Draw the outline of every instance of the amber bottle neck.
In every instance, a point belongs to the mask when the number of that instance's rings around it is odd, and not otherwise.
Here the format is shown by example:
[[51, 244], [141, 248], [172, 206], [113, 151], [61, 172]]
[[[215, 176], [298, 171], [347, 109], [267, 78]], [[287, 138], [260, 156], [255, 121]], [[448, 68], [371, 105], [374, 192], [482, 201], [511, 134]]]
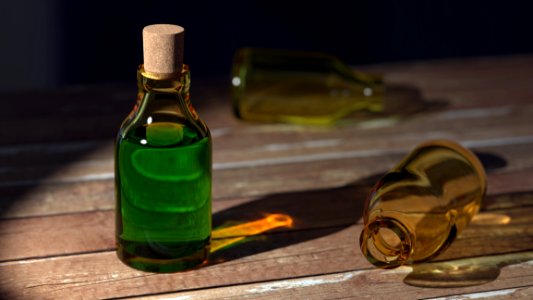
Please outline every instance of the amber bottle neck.
[[414, 248], [415, 238], [402, 222], [396, 219], [387, 217], [383, 217], [374, 219], [366, 224], [360, 237], [360, 243], [363, 253], [371, 263], [380, 268], [395, 268], [402, 265], [412, 263], [411, 255]]

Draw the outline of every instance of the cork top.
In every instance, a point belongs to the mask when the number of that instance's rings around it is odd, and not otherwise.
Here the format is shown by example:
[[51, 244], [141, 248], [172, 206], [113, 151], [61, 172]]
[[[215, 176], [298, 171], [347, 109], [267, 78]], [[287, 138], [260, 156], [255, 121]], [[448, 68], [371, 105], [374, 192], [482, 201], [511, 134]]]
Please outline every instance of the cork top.
[[143, 32], [143, 43], [144, 71], [160, 79], [175, 77], [181, 73], [183, 61], [184, 28], [180, 26], [168, 24], [155, 24], [144, 27]]

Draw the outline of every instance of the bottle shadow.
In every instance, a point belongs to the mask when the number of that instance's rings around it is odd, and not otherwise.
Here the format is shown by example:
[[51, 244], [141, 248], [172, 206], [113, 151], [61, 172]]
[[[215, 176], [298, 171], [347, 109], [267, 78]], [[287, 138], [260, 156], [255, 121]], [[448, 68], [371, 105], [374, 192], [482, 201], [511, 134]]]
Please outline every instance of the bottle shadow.
[[[212, 251], [207, 265], [216, 264], [299, 243], [329, 235], [350, 226], [360, 220], [362, 216], [365, 199], [374, 182], [380, 175], [365, 178], [345, 186], [336, 188], [274, 194], [218, 212], [213, 215], [213, 232]], [[355, 242], [357, 237], [353, 237]]]
[[382, 98], [383, 110], [379, 112], [361, 111], [356, 111], [351, 113], [340, 122], [346, 125], [355, 122], [360, 124], [366, 122], [374, 122], [379, 120], [387, 122], [397, 122], [414, 116], [432, 112], [439, 112], [449, 106], [449, 101], [442, 99], [428, 99], [423, 97], [420, 89], [415, 86], [406, 84], [386, 83], [384, 87], [384, 92]]
[[[323, 237], [342, 230], [352, 225], [362, 218], [366, 197], [374, 184], [384, 175], [380, 173], [362, 179], [345, 186], [336, 188], [284, 193], [269, 195], [213, 214], [213, 234], [212, 251], [207, 265], [213, 265]], [[456, 262], [462, 265], [461, 270], [469, 271], [478, 281], [465, 277], [466, 272], [448, 272], [445, 282], [466, 285], [476, 282], [481, 285], [479, 278], [498, 278], [494, 267], [501, 268], [506, 265], [518, 262], [521, 258], [511, 257], [504, 257], [491, 267], [487, 267], [489, 258], [483, 259], [467, 258]], [[448, 267], [454, 261], [446, 261], [447, 266], [437, 265], [443, 262], [415, 265], [412, 273], [405, 278], [405, 283], [412, 285], [439, 286], [439, 279], [432, 274], [441, 274], [443, 268]], [[476, 152], [488, 173], [504, 167], [508, 163], [501, 157], [494, 154]], [[462, 240], [453, 242], [452, 247], [441, 254], [440, 258], [466, 257], [454, 253], [454, 249], [465, 248]], [[491, 254], [487, 252], [463, 252], [459, 253], [468, 257]], [[487, 206], [501, 198], [489, 197]], [[483, 251], [484, 247], [478, 247], [476, 251]], [[358, 237], [354, 236], [354, 245]]]
[[383, 98], [384, 106], [384, 114], [389, 115], [409, 116], [410, 115], [424, 113], [432, 111], [437, 111], [448, 106], [449, 105], [448, 101], [441, 99], [425, 99], [422, 94], [420, 89], [412, 85], [400, 84], [385, 84], [385, 93]]
[[[58, 179], [53, 177], [75, 163], [87, 161], [87, 156], [107, 148], [113, 140], [121, 122], [135, 102], [135, 87], [118, 84], [110, 85], [65, 87], [52, 90], [24, 90], [8, 92], [0, 92], [0, 101], [5, 105], [0, 113], [0, 123], [5, 129], [0, 140], [0, 193], [2, 197], [0, 204], [0, 218], [7, 218], [27, 216], [26, 207], [33, 194], [40, 193], [41, 198], [47, 198], [52, 201], [34, 201], [30, 206], [46, 206], [50, 203], [58, 202], [54, 199], [65, 195], [57, 195], [55, 187], [65, 184], [76, 184], [71, 180]], [[39, 212], [46, 212], [45, 208]]]
[[[300, 243], [329, 235], [351, 226], [362, 218], [365, 201], [369, 191], [382, 174], [377, 174], [362, 179], [345, 186], [336, 188], [284, 193], [270, 195], [215, 213], [213, 217], [213, 244], [211, 256], [206, 265], [213, 265]], [[421, 287], [460, 287], [483, 284], [497, 279], [502, 268], [533, 259], [533, 252], [526, 252], [533, 248], [533, 239], [524, 239], [523, 231], [517, 231], [515, 226], [529, 227], [533, 226], [533, 218], [523, 211], [519, 217], [509, 213], [491, 209], [493, 207], [507, 207], [518, 202], [530, 203], [533, 198], [533, 193], [518, 193], [487, 196], [483, 204], [482, 210], [467, 228], [451, 246], [432, 261], [413, 265], [413, 271], [404, 278], [405, 284]], [[476, 152], [488, 173], [506, 166], [506, 160], [497, 154]], [[358, 239], [354, 236], [354, 245]], [[517, 208], [519, 212], [523, 209]]]

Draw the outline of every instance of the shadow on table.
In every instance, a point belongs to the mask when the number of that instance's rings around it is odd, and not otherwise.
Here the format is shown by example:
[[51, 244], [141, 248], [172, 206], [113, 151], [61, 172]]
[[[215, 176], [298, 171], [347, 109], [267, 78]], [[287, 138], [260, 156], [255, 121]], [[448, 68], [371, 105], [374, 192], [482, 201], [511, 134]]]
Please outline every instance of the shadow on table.
[[[130, 84], [117, 84], [74, 86], [51, 90], [14, 91], [0, 92], [0, 102], [3, 106], [0, 112], [0, 125], [2, 129], [0, 143], [0, 218], [7, 218], [25, 216], [26, 201], [36, 189], [41, 189], [39, 193], [52, 195], [59, 198], [65, 195], [54, 195], [50, 190], [63, 183], [76, 183], [72, 178], [65, 180], [57, 180], [52, 178], [73, 164], [88, 161], [87, 156], [108, 146], [114, 140], [122, 122], [136, 103], [136, 86], [134, 81]], [[196, 83], [194, 98], [206, 100], [193, 103], [200, 113], [211, 113], [213, 106], [222, 105], [218, 99], [228, 94], [227, 87], [216, 81], [205, 80]], [[76, 192], [88, 192], [91, 188], [84, 188], [80, 182], [80, 188]], [[37, 202], [47, 205], [48, 201]], [[96, 182], [94, 179], [85, 182]], [[108, 157], [113, 157], [110, 152]]]
[[[274, 194], [213, 214], [213, 238], [212, 253], [208, 264], [215, 264], [303, 242], [332, 234], [352, 225], [361, 219], [365, 198], [373, 183], [380, 176], [372, 176], [346, 186], [337, 188]], [[357, 244], [358, 236], [353, 236], [353, 242]], [[262, 234], [268, 230], [268, 235]]]
[[417, 115], [433, 112], [437, 112], [449, 106], [449, 101], [442, 99], [428, 99], [423, 97], [420, 89], [415, 86], [406, 84], [397, 84], [391, 83], [385, 85], [385, 90], [383, 96], [383, 111], [379, 112], [355, 111], [342, 120], [342, 123], [361, 122], [368, 121], [375, 122], [379, 122], [380, 120], [395, 119], [399, 120], [403, 119], [407, 119]]
[[[214, 231], [213, 250], [208, 264], [212, 265], [323, 237], [340, 231], [354, 224], [362, 218], [365, 199], [372, 185], [382, 176], [378, 174], [339, 188], [275, 194], [271, 195], [216, 213], [213, 218]], [[451, 247], [432, 262], [414, 265], [413, 270], [404, 280], [406, 284], [423, 287], [459, 287], [483, 284], [497, 279], [503, 267], [527, 261], [533, 259], [533, 252], [523, 252], [533, 248], [533, 238], [524, 236], [523, 231], [533, 225], [533, 215], [527, 212], [517, 215], [502, 213], [490, 207], [513, 207], [520, 203], [532, 203], [533, 193], [519, 193], [489, 196], [485, 199], [482, 209], [461, 237], [453, 243]], [[506, 160], [496, 154], [476, 152], [488, 173], [506, 166]], [[358, 244], [358, 236], [353, 236], [354, 245]]]
[[448, 106], [449, 102], [442, 99], [426, 99], [423, 97], [420, 89], [414, 86], [405, 84], [386, 84], [385, 89], [385, 93], [383, 98], [384, 104], [384, 114], [390, 114], [407, 116], [415, 114], [437, 111]]
[[66, 181], [53, 178], [73, 164], [86, 160], [88, 156], [111, 143], [122, 120], [135, 100], [135, 89], [126, 89], [108, 86], [79, 86], [54, 90], [0, 92], [0, 102], [4, 105], [0, 117], [0, 126], [4, 128], [0, 142], [0, 194], [2, 198], [0, 202], [0, 218], [6, 218], [26, 216], [26, 199], [32, 198], [32, 194], [39, 190], [41, 198], [33, 202], [33, 208], [53, 204], [58, 201], [52, 196], [65, 197], [61, 195], [54, 195], [54, 188]]

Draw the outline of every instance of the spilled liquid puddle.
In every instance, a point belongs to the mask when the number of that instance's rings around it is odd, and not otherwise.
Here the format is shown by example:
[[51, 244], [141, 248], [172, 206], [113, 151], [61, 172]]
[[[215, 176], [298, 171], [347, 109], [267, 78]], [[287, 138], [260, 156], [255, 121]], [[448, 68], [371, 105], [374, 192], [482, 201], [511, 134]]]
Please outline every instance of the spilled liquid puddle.
[[525, 252], [521, 253], [515, 253], [502, 255], [472, 258], [440, 262], [418, 264], [413, 266], [413, 271], [403, 280], [406, 284], [419, 287], [445, 288], [475, 286], [487, 283], [497, 279], [503, 267], [533, 260], [533, 252]]
[[[506, 266], [513, 265], [533, 260], [533, 252], [522, 252], [520, 253], [514, 253], [461, 259], [438, 262], [432, 262], [412, 265], [413, 269], [411, 273], [404, 279], [404, 283], [414, 286], [421, 287], [446, 288], [451, 287], [464, 287], [484, 284], [496, 280], [500, 274], [501, 269]], [[496, 226], [507, 225], [513, 220], [508, 214], [488, 213], [478, 213], [472, 220], [472, 225], [483, 226]]]

